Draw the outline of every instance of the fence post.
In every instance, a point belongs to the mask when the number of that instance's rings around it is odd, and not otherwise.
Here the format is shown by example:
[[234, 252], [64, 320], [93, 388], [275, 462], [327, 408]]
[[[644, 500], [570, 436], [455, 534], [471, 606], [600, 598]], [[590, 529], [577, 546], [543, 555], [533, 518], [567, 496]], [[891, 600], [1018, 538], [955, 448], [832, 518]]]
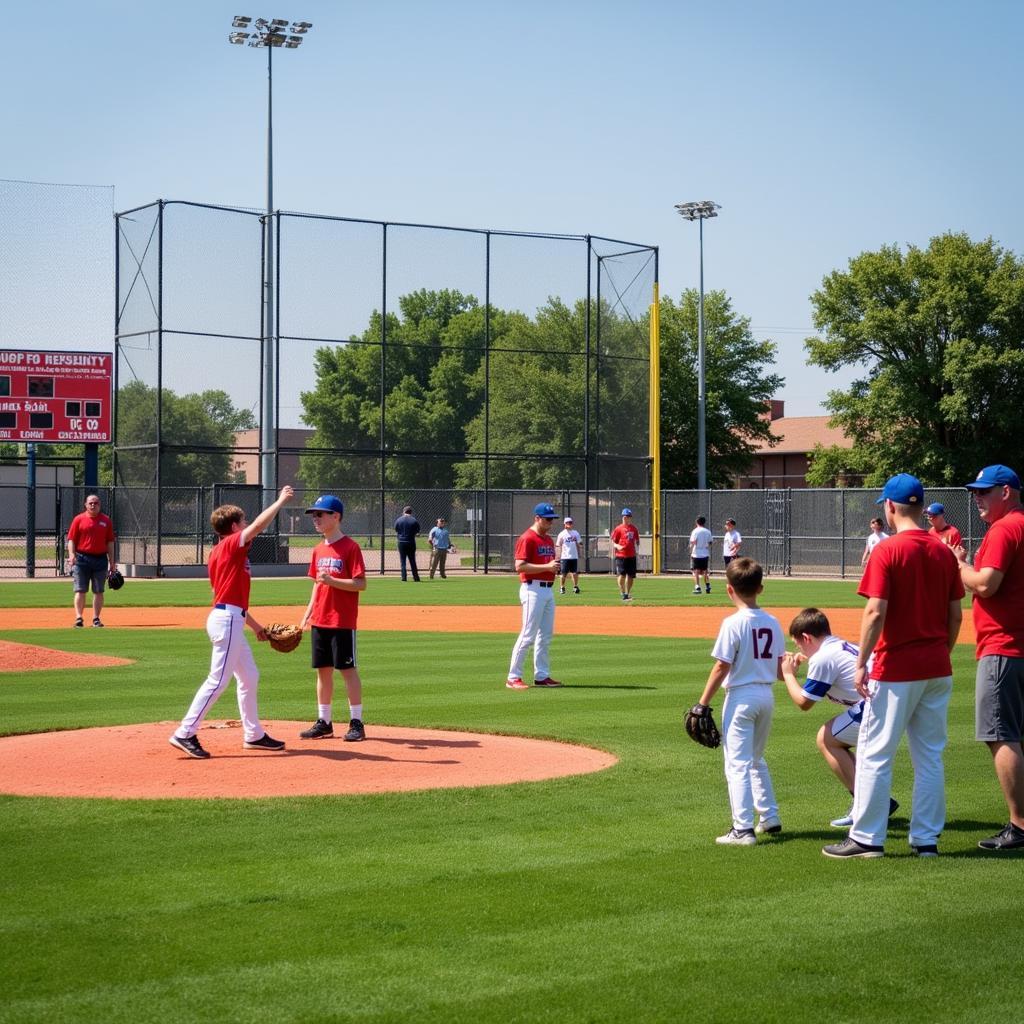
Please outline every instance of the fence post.
[[26, 522], [26, 577], [35, 578], [36, 505], [36, 445], [29, 441], [26, 445], [27, 465]]
[[841, 521], [840, 535], [841, 544], [840, 559], [840, 575], [843, 580], [846, 576], [845, 550], [846, 538], [846, 513], [845, 488], [840, 489], [841, 509]]

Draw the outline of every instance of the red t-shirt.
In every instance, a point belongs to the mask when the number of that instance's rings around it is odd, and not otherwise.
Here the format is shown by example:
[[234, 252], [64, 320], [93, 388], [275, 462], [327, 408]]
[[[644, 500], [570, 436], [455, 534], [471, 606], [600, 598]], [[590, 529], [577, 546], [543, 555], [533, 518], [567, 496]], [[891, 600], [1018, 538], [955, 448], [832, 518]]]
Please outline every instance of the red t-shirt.
[[[524, 561], [536, 564], [546, 563], [555, 558], [555, 550], [554, 541], [548, 536], [541, 536], [532, 528], [528, 528], [517, 540], [514, 556], [514, 561]], [[555, 569], [547, 572], [528, 574], [520, 571], [520, 580], [525, 581], [532, 579], [548, 582], [553, 582], [555, 578]]]
[[84, 511], [73, 518], [68, 531], [68, 537], [73, 543], [77, 552], [97, 557], [107, 554], [108, 544], [114, 541], [116, 537], [112, 522], [106, 515], [101, 513], [94, 517]]
[[1003, 580], [994, 596], [987, 598], [973, 597], [973, 617], [976, 633], [978, 658], [988, 655], [1001, 655], [1011, 657], [1024, 657], [1024, 510], [1018, 509], [1008, 513], [992, 524], [984, 536], [975, 557], [974, 564], [976, 569], [991, 567], [1003, 573]]
[[[320, 571], [326, 569], [333, 579], [357, 579], [365, 577], [365, 567], [360, 547], [351, 537], [343, 535], [332, 543], [322, 542], [313, 549], [308, 577], [316, 579]], [[309, 623], [317, 627], [335, 629], [357, 629], [359, 592], [340, 589], [325, 585], [317, 585], [314, 590], [314, 598]]]
[[210, 553], [208, 560], [208, 570], [210, 582], [214, 592], [213, 604], [229, 604], [238, 606], [244, 609], [248, 608], [251, 583], [251, 571], [248, 555], [251, 544], [242, 545], [241, 540], [242, 535], [240, 531], [226, 536], [222, 536]]
[[951, 524], [947, 523], [946, 527], [940, 532], [934, 526], [929, 528], [929, 534], [935, 536], [944, 543], [953, 546], [958, 546], [962, 544], [962, 537], [959, 530]]
[[613, 557], [636, 557], [637, 553], [636, 547], [639, 537], [639, 532], [636, 526], [632, 524], [620, 524], [611, 531], [611, 543], [623, 545], [621, 549], [613, 548]]
[[948, 643], [948, 615], [950, 603], [963, 597], [964, 592], [955, 555], [941, 542], [922, 529], [901, 531], [876, 547], [867, 562], [858, 592], [862, 597], [886, 599], [888, 607], [880, 638], [875, 648], [871, 678], [885, 682], [901, 682], [949, 676], [952, 672]]

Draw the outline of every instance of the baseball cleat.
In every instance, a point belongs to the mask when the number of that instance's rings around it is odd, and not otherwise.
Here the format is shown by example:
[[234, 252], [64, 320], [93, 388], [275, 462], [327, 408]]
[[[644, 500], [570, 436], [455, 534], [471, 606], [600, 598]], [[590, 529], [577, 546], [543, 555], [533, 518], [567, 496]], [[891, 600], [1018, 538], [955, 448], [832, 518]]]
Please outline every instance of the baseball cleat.
[[581, 592], [579, 587], [578, 586], [573, 588], [573, 593], [578, 596]]
[[92, 624], [92, 628], [103, 628], [103, 624], [98, 617], [93, 619]]
[[884, 856], [884, 847], [862, 844], [849, 837], [840, 843], [827, 845], [821, 849], [824, 856], [836, 859], [863, 858], [880, 858]]
[[1024, 830], [1010, 822], [999, 833], [978, 842], [978, 847], [985, 850], [997, 852], [1020, 849], [1024, 849]]
[[529, 686], [520, 678], [516, 678], [514, 679], [508, 679], [505, 684], [508, 689], [521, 690], [529, 689]]
[[705, 588], [705, 592], [708, 594], [712, 593], [711, 592], [711, 587], [709, 583]]
[[247, 749], [273, 751], [280, 751], [285, 749], [285, 745], [284, 741], [276, 740], [266, 733], [257, 740], [244, 741], [243, 748]]
[[365, 731], [364, 726], [361, 720], [354, 718], [350, 722], [350, 727], [343, 738], [347, 742], [355, 742], [365, 740]]
[[544, 678], [535, 680], [534, 686], [553, 688], [563, 686], [562, 682], [555, 680], [549, 676]]
[[723, 845], [751, 846], [756, 845], [756, 837], [754, 829], [740, 829], [732, 828], [726, 834], [716, 837], [716, 844]]
[[84, 623], [82, 618], [76, 618], [74, 625], [75, 628], [84, 628]]
[[778, 834], [782, 832], [782, 825], [778, 818], [767, 819], [763, 819], [756, 825], [754, 830], [756, 834], [760, 835], [767, 834]]
[[305, 730], [300, 733], [300, 738], [308, 739], [330, 738], [334, 736], [332, 722], [327, 722], [322, 719], [317, 719], [313, 726]]
[[938, 857], [939, 854], [937, 845], [932, 844], [928, 845], [911, 845], [911, 849], [916, 856], [921, 857]]
[[205, 759], [211, 756], [209, 752], [204, 749], [196, 736], [184, 738], [179, 737], [174, 733], [169, 739], [170, 744], [183, 752], [190, 757], [198, 759]]
[[693, 592], [693, 594], [698, 595], [701, 593], [701, 589], [699, 586], [695, 586]]
[[565, 595], [566, 591], [564, 587], [561, 587], [559, 591], [560, 595]]

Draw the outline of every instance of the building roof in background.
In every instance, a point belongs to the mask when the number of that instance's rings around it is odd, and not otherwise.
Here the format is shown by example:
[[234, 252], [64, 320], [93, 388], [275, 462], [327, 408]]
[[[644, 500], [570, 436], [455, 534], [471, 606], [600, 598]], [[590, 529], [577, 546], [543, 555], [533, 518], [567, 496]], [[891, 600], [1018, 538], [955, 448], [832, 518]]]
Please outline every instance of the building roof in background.
[[852, 448], [853, 442], [838, 428], [828, 427], [830, 416], [788, 417], [782, 416], [771, 421], [771, 433], [779, 438], [779, 443], [773, 447], [765, 443], [757, 444], [753, 454], [760, 455], [798, 453], [810, 453], [818, 443], [828, 448], [834, 445], [844, 448]]

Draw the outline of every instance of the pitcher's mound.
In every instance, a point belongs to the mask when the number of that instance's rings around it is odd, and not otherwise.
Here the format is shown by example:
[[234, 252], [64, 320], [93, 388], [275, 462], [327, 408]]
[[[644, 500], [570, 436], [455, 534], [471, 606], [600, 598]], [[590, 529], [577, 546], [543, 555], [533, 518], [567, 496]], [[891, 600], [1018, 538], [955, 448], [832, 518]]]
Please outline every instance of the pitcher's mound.
[[617, 758], [606, 752], [565, 743], [497, 735], [366, 725], [367, 740], [348, 744], [341, 739], [348, 726], [338, 722], [334, 739], [301, 741], [297, 734], [310, 723], [278, 721], [263, 723], [270, 735], [287, 743], [286, 751], [273, 753], [243, 749], [243, 735], [238, 722], [209, 723], [198, 733], [202, 744], [213, 756], [202, 761], [188, 757], [167, 742], [177, 723], [166, 722], [0, 737], [0, 793], [27, 796], [88, 797], [136, 799], [258, 798], [309, 795], [360, 794], [493, 785], [540, 780], [600, 771], [617, 763]]

